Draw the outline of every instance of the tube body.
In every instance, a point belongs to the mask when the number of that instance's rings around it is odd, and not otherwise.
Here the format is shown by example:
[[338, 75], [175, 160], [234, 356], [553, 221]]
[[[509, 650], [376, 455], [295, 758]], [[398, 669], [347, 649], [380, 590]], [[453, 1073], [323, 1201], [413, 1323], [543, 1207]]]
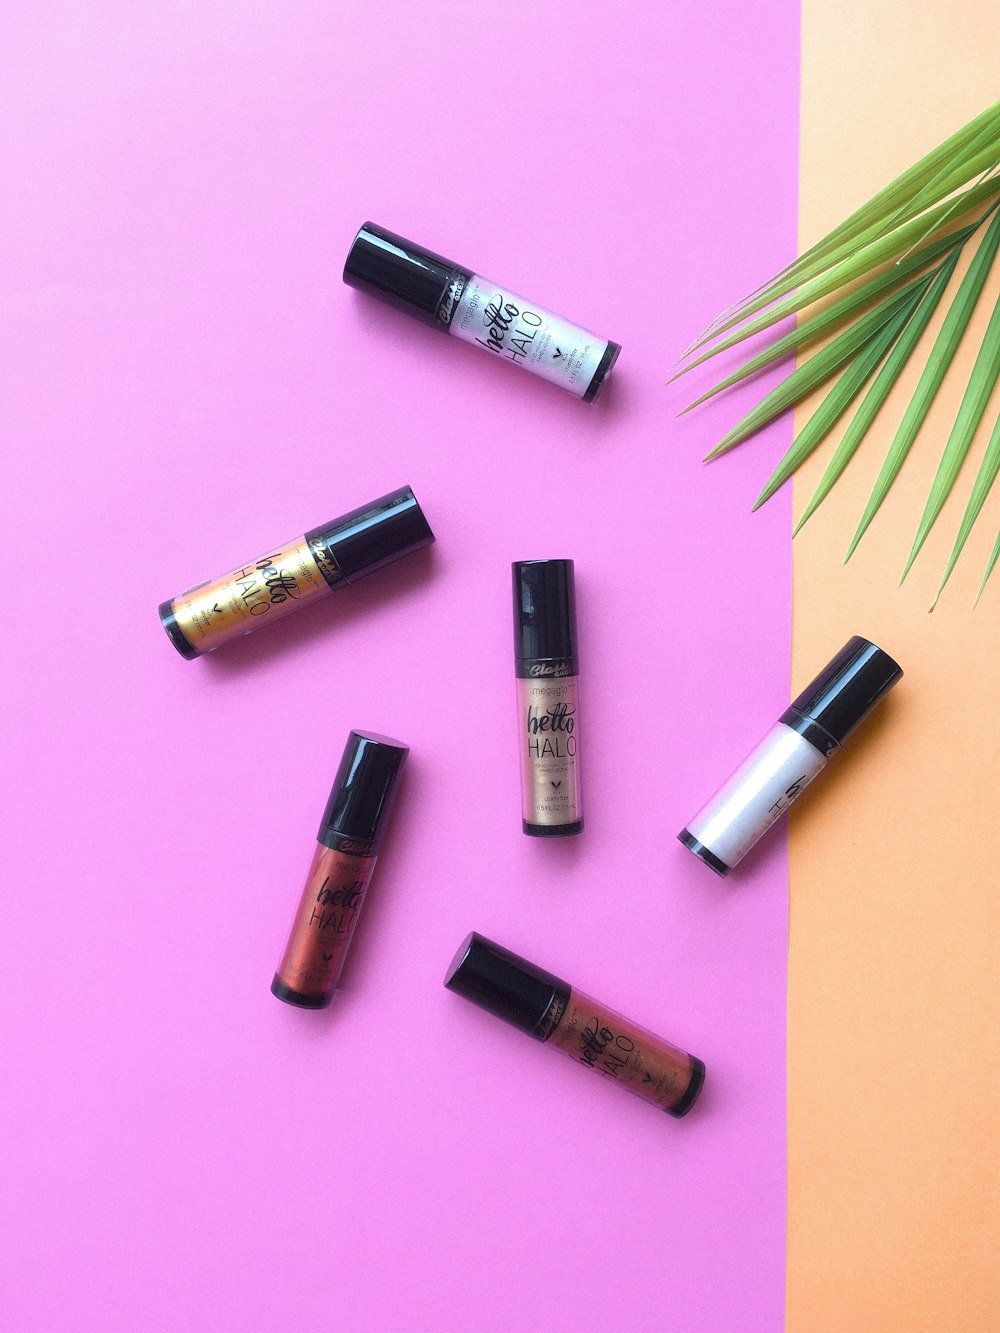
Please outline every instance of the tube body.
[[[815, 777], [827, 766], [828, 758], [804, 737], [783, 722], [778, 722], [752, 751], [686, 827], [680, 839], [691, 847], [688, 837], [708, 851], [714, 859], [706, 862], [722, 874], [736, 865]], [[716, 861], [726, 868], [721, 871]]]
[[578, 755], [579, 739], [579, 679], [577, 662], [575, 658], [558, 662], [535, 660], [515, 663], [519, 735], [523, 831], [530, 836], [569, 836], [583, 831], [583, 813]]
[[282, 999], [292, 999], [302, 1007], [324, 1007], [329, 1003], [340, 977], [373, 873], [377, 858], [369, 845], [330, 834], [328, 838], [331, 845], [317, 843], [283, 954], [275, 975], [272, 991]]
[[305, 1008], [323, 1008], [329, 1003], [338, 982], [360, 917], [409, 747], [385, 735], [353, 729], [349, 734], [317, 835], [317, 843], [284, 950], [270, 988], [278, 999]]
[[557, 996], [553, 1001], [553, 1015], [544, 1019], [540, 1038], [584, 1066], [674, 1117], [683, 1115], [694, 1102], [704, 1078], [704, 1063], [572, 987], [567, 997]]
[[449, 333], [533, 374], [587, 402], [594, 401], [617, 358], [620, 347], [561, 317], [506, 287], [475, 274], [460, 273], [465, 282], [446, 329]]
[[794, 700], [764, 738], [688, 825], [678, 835], [679, 841], [717, 873], [725, 876], [799, 795], [902, 676], [902, 669], [887, 653], [866, 638], [854, 635]]
[[406, 485], [267, 552], [256, 559], [160, 605], [159, 614], [166, 633], [180, 654], [190, 659], [212, 651], [238, 637], [276, 620], [430, 543], [435, 539], [411, 488]]
[[619, 345], [564, 319], [516, 292], [369, 221], [361, 227], [348, 253], [343, 281], [407, 312], [411, 317], [481, 348], [493, 356], [536, 375], [588, 403], [596, 400], [621, 350]]
[[574, 561], [565, 559], [517, 561], [512, 564], [513, 624], [523, 832], [531, 836], [544, 837], [574, 835], [583, 830], [583, 815], [580, 786], [580, 729], [575, 582]]
[[191, 589], [161, 606], [160, 615], [169, 636], [185, 657], [203, 655], [263, 625], [273, 623], [301, 607], [325, 597], [343, 582], [339, 567], [321, 544], [304, 534], [215, 579]]
[[579, 1064], [632, 1093], [661, 1110], [678, 1117], [689, 1111], [700, 1091], [706, 1074], [703, 1062], [638, 1025], [559, 978], [474, 931], [465, 938], [445, 975], [444, 986], [532, 1037], [563, 1052]]

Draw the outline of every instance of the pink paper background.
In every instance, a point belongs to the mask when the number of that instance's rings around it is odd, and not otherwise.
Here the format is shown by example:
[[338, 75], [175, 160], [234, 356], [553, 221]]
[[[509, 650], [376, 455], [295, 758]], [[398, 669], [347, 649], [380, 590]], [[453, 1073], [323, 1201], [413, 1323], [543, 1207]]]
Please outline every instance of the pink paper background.
[[[787, 699], [790, 606], [787, 496], [751, 519], [748, 504], [789, 437], [786, 424], [709, 470], [698, 461], [749, 396], [674, 420], [692, 389], [661, 389], [668, 364], [718, 309], [789, 259], [795, 245], [798, 7], [790, 0], [762, 6], [433, 5], [286, 3], [12, 3], [2, 25], [2, 375], [7, 422], [4, 611], [6, 884], [2, 902], [2, 1276], [8, 1329], [705, 1329], [780, 1329], [784, 1285], [786, 865], [780, 837], [759, 848], [738, 880], [719, 882], [673, 836]], [[606, 399], [591, 409], [344, 288], [339, 272], [355, 227], [370, 216], [624, 343]], [[206, 661], [182, 662], [158, 628], [158, 601], [405, 481], [413, 485], [438, 535], [437, 547]], [[352, 724], [397, 734], [413, 746], [409, 775], [339, 996], [322, 1015], [285, 1008], [267, 993], [342, 744]], [[674, 1123], [443, 991], [445, 964], [470, 928], [495, 937], [707, 1060], [708, 1084], [695, 1113]], [[567, 554], [577, 561], [585, 698], [587, 831], [576, 841], [540, 845], [519, 833], [509, 602], [509, 561]]]

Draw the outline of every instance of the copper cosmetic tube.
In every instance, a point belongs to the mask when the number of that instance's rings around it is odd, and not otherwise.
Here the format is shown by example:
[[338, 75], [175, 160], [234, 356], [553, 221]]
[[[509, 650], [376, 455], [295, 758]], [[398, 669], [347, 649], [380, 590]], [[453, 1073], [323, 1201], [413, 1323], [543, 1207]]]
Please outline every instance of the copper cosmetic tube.
[[685, 1116], [697, 1099], [706, 1075], [703, 1062], [669, 1043], [564, 982], [473, 931], [463, 942], [446, 973], [445, 986], [538, 1040], [558, 1049], [583, 1066], [675, 1117]]
[[405, 555], [435, 540], [411, 488], [406, 486], [277, 546], [242, 566], [159, 605], [159, 615], [165, 631], [178, 652], [187, 659], [198, 657], [258, 628], [270, 624]]
[[329, 1004], [338, 983], [370, 883], [408, 749], [404, 744], [379, 734], [351, 730], [319, 830], [318, 839], [289, 937], [270, 989], [274, 995], [285, 1002], [305, 1008], [322, 1008]]

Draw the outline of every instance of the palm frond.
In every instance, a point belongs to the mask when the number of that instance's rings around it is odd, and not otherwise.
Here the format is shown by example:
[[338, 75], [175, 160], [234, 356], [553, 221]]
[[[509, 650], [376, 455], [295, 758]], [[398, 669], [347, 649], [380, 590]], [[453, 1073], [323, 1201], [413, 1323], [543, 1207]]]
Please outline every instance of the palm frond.
[[[889, 268], [848, 291], [845, 295], [810, 317], [799, 321], [794, 329], [748, 361], [736, 371], [683, 409], [683, 414], [794, 351], [815, 342], [886, 292], [899, 285], [940, 257], [942, 253], [958, 255], [975, 228], [969, 226], [925, 246], [903, 263]], [[682, 371], [671, 378], [678, 379]]]
[[[682, 410], [689, 411], [790, 355], [829, 338], [728, 431], [706, 457], [711, 460], [735, 447], [831, 379], [827, 393], [766, 482], [753, 508], [765, 503], [827, 436], [860, 395], [860, 401], [794, 531], [798, 532], [842, 475], [922, 339], [939, 305], [946, 305], [944, 319], [890, 445], [846, 556], [851, 557], [898, 475], [962, 342], [1000, 246], [1000, 104], [996, 102], [891, 182], [792, 263], [726, 311], [686, 351], [672, 380], [795, 315], [797, 327], [777, 337]], [[1000, 375], [1000, 300], [978, 351], [966, 391], [929, 491], [903, 575], [907, 575], [954, 486]], [[994, 433], [973, 488], [938, 595], [949, 579], [1000, 467]], [[975, 253], [948, 304], [943, 300], [964, 247], [975, 243]], [[993, 552], [983, 586], [999, 557]]]
[[930, 281], [927, 277], [922, 277], [895, 293], [832, 340], [767, 394], [764, 399], [741, 420], [705, 458], [709, 461], [734, 447], [825, 381], [853, 357], [894, 314], [911, 300], [915, 290], [923, 292]]
[[793, 532], [794, 537], [817, 508], [847, 465], [899, 377], [936, 309], [959, 258], [959, 252], [955, 251], [947, 258], [888, 356], [844, 434], [824, 474]]
[[[719, 336], [722, 331], [782, 296], [853, 251], [859, 250], [875, 237], [886, 233], [948, 195], [997, 160], [996, 146], [1000, 140], [1000, 102], [996, 103], [903, 173], [787, 267], [725, 313], [693, 345], [689, 352]], [[976, 200], [968, 200], [964, 208], [971, 208]]]
[[885, 498], [906, 458], [962, 339], [984, 286], [1000, 241], [1000, 211], [995, 216], [967, 271], [939, 332], [912, 397], [890, 447], [845, 559], [850, 558]]
[[916, 290], [892, 318], [873, 334], [845, 371], [838, 382], [809, 419], [763, 489], [753, 506], [754, 511], [767, 501], [824, 439], [879, 367], [920, 302], [927, 284]]
[[1000, 375], [1000, 298], [996, 303], [956, 418], [936, 472], [914, 542], [900, 581], [904, 580], [954, 485], [985, 411], [987, 403]]
[[936, 605], [947, 583], [990, 490], [1000, 470], [1000, 417], [998, 415], [978, 473], [943, 577], [931, 609]]
[[1000, 533], [999, 531], [996, 540], [987, 564], [986, 570], [976, 598], [976, 604], [978, 604], [984, 590], [987, 582], [1000, 556]]

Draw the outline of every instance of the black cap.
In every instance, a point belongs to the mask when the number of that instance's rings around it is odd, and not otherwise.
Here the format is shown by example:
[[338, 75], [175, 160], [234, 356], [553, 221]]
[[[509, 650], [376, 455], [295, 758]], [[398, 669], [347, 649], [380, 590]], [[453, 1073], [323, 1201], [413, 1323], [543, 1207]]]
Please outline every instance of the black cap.
[[338, 770], [318, 835], [319, 842], [333, 846], [337, 837], [378, 846], [394, 801], [399, 779], [409, 748], [399, 741], [374, 733], [351, 730]]
[[903, 674], [899, 665], [885, 652], [864, 637], [854, 636], [815, 679], [793, 701], [788, 711], [798, 715], [817, 725], [837, 745], [841, 744], [881, 698]]
[[365, 291], [429, 324], [447, 330], [454, 303], [444, 301], [452, 282], [459, 278], [466, 280], [471, 276], [467, 271], [438, 255], [370, 222], [366, 222], [359, 231], [346, 260], [343, 276], [344, 283]]
[[574, 564], [572, 560], [517, 561], [512, 564], [515, 658], [520, 661], [536, 659], [574, 659], [577, 653], [577, 645]]
[[345, 581], [352, 582], [397, 559], [435, 541], [434, 535], [411, 488], [405, 486], [305, 534], [309, 542], [323, 542]]
[[523, 1031], [542, 1039], [550, 1033], [540, 1028], [555, 999], [568, 1000], [570, 989], [566, 983], [473, 931], [461, 945], [446, 974], [444, 983], [446, 987]]

